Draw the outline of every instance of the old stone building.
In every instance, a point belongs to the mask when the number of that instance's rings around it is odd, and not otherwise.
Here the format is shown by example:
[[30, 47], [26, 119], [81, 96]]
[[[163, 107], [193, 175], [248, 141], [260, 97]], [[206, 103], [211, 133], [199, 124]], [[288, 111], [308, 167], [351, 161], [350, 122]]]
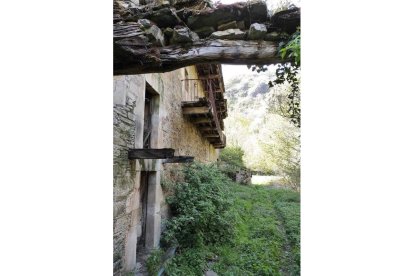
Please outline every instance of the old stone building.
[[[114, 176], [113, 199], [113, 268], [115, 274], [135, 270], [137, 263], [137, 254], [141, 250], [158, 248], [163, 222], [168, 216], [168, 207], [165, 202], [165, 197], [161, 184], [165, 179], [173, 180], [174, 170], [181, 165], [177, 162], [192, 160], [203, 162], [217, 161], [219, 149], [225, 146], [225, 137], [222, 131], [224, 127], [223, 120], [227, 115], [226, 101], [223, 97], [224, 87], [220, 65], [206, 64], [182, 68], [168, 73], [137, 75], [122, 75], [114, 76], [113, 103], [113, 145]], [[174, 149], [174, 156], [156, 156], [161, 152], [170, 154]]]

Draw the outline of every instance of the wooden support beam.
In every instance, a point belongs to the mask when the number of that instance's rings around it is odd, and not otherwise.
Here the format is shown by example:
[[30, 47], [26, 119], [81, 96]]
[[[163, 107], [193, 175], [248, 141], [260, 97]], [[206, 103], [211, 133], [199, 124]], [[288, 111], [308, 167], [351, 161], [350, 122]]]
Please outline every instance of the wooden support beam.
[[199, 76], [198, 79], [195, 80], [205, 80], [216, 79], [221, 77], [221, 75], [217, 74], [210, 74], [212, 75], [203, 76]]
[[172, 158], [174, 155], [175, 150], [171, 148], [154, 149], [150, 148], [148, 149], [129, 149], [128, 154], [128, 159], [132, 160], [135, 159], [161, 159]]
[[184, 115], [201, 114], [208, 114], [210, 112], [210, 108], [205, 106], [201, 106], [203, 107], [184, 107], [182, 108], [183, 112]]
[[194, 161], [194, 157], [192, 156], [175, 156], [171, 158], [169, 158], [164, 160], [163, 163], [189, 163]]
[[218, 130], [216, 128], [208, 126], [204, 127], [199, 127], [199, 130], [203, 132], [206, 131], [211, 131]]
[[195, 118], [190, 121], [195, 124], [211, 123], [213, 120], [212, 118], [204, 117], [200, 118]]
[[218, 134], [204, 134], [203, 137], [206, 138], [220, 138], [220, 135]]
[[[173, 5], [181, 11], [176, 11], [173, 7], [152, 5], [151, 7], [130, 5], [131, 1], [117, 0], [114, 4], [113, 15], [114, 20], [113, 51], [114, 75], [157, 73], [167, 72], [186, 66], [209, 63], [256, 65], [261, 64], [271, 64], [289, 61], [280, 59], [278, 54], [279, 41], [247, 40], [238, 40], [216, 39], [210, 37], [204, 38], [183, 44], [179, 43], [174, 44], [158, 35], [158, 28], [174, 27], [178, 25], [187, 26], [193, 31], [205, 27], [217, 29], [219, 22], [243, 21], [247, 30], [253, 22], [264, 23], [267, 27], [267, 32], [293, 33], [300, 24], [300, 8], [290, 9], [276, 13], [269, 17], [265, 1], [250, 1], [227, 5], [219, 5], [213, 9], [199, 10], [192, 8], [181, 8], [193, 6], [188, 3], [196, 0], [186, 1], [171, 1], [182, 3]], [[148, 19], [155, 23], [156, 28], [150, 27], [151, 31], [144, 27], [142, 23], [137, 22], [138, 19]]]
[[114, 75], [122, 75], [139, 74], [168, 72], [179, 68], [208, 62], [213, 63], [246, 65], [269, 64], [284, 62], [277, 54], [278, 45], [276, 42], [266, 41], [225, 40], [216, 39], [207, 39], [194, 42], [190, 46], [172, 45], [163, 47], [147, 46], [147, 47], [131, 45], [129, 42], [119, 41], [114, 41]]

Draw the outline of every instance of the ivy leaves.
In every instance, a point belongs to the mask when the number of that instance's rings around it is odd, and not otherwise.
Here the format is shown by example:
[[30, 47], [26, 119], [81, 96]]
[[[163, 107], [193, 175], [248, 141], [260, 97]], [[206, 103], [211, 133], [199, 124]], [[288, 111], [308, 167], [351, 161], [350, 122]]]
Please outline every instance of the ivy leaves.
[[[300, 81], [299, 77], [301, 60], [300, 49], [300, 42], [301, 38], [300, 31], [300, 26], [296, 32], [292, 34], [288, 40], [280, 42], [278, 47], [277, 54], [282, 60], [286, 60], [286, 62], [277, 64], [276, 75], [276, 79], [268, 83], [269, 87], [274, 87], [275, 85], [282, 84], [285, 82], [289, 83], [292, 89], [290, 94], [288, 96], [287, 107], [282, 109], [288, 111], [279, 112], [281, 116], [288, 118], [292, 124], [299, 128], [300, 128], [301, 124], [300, 92]], [[266, 65], [248, 65], [248, 68], [259, 73], [267, 71], [268, 69]]]
[[284, 60], [286, 58], [290, 60], [293, 60], [295, 65], [299, 67], [300, 67], [300, 43], [301, 37], [300, 32], [300, 28], [298, 28], [298, 29], [290, 38], [287, 42], [282, 42], [279, 44], [278, 51], [279, 56]]
[[291, 92], [287, 96], [287, 107], [282, 110], [286, 110], [286, 112], [281, 112], [281, 116], [289, 118], [292, 124], [299, 128], [300, 128], [301, 122], [300, 94], [300, 78], [299, 80], [300, 67], [290, 63], [283, 64], [277, 64], [276, 75], [276, 79], [268, 83], [270, 87], [287, 82], [291, 88]]

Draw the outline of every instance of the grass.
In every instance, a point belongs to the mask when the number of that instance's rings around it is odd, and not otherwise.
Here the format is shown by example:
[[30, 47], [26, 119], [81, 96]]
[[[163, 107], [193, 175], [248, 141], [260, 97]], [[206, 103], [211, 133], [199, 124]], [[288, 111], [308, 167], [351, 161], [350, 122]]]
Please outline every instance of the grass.
[[204, 270], [211, 269], [219, 275], [290, 275], [300, 275], [300, 197], [299, 193], [283, 189], [270, 189], [264, 186], [243, 186], [233, 183], [230, 186], [232, 201], [230, 212], [235, 218], [235, 233], [229, 242], [214, 245], [197, 247], [178, 251], [176, 256], [167, 262], [166, 275], [203, 275]]

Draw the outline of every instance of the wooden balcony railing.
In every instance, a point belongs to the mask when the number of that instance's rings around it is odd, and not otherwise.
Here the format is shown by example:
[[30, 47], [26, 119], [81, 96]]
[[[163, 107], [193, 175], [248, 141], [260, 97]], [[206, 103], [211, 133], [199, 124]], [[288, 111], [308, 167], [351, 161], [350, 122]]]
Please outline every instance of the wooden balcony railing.
[[221, 126], [223, 125], [219, 112], [223, 103], [217, 103], [216, 91], [213, 90], [212, 80], [207, 78], [201, 79], [186, 79], [182, 80], [183, 84], [182, 95], [182, 103], [183, 113], [188, 116], [197, 126], [202, 133], [204, 137], [208, 139], [213, 146], [220, 148], [225, 146], [225, 137]]

